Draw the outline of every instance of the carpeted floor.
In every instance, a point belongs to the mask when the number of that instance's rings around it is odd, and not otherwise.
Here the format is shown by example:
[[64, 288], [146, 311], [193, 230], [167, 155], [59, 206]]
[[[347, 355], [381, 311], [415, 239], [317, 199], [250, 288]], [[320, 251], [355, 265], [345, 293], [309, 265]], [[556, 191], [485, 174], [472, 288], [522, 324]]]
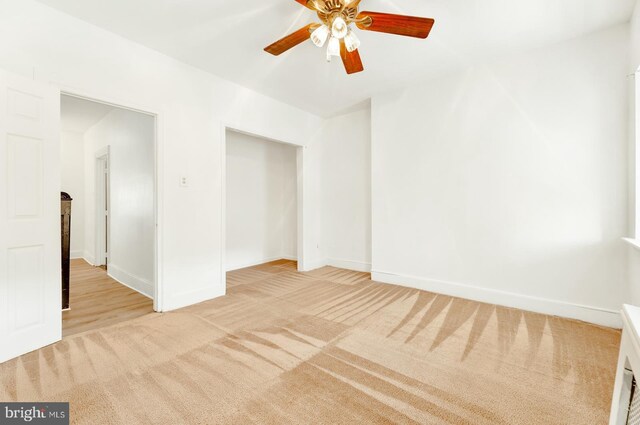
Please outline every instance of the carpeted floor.
[[311, 273], [296, 273], [294, 263], [282, 261], [229, 273], [228, 296], [167, 314], [152, 314], [117, 325], [68, 337], [59, 343], [0, 365], [0, 401], [70, 401], [72, 423], [88, 424], [228, 424], [268, 423], [335, 424], [386, 423], [535, 425], [540, 424], [606, 424], [620, 338], [620, 332], [582, 323], [372, 282], [367, 275], [328, 267]]

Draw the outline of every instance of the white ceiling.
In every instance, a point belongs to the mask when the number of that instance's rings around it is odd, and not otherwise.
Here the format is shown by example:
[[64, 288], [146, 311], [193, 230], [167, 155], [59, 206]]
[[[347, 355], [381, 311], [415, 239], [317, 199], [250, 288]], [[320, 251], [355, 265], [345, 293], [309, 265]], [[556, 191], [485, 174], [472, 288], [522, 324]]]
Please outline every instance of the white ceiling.
[[347, 76], [339, 59], [327, 64], [324, 58], [324, 52], [307, 42], [278, 57], [264, 53], [263, 48], [283, 36], [317, 19], [313, 13], [292, 0], [54, 0], [38, 0], [44, 3], [212, 73], [306, 110], [328, 117], [370, 97], [376, 92], [402, 86], [408, 82], [437, 75], [466, 66], [482, 59], [572, 38], [629, 21], [635, 0], [362, 0], [361, 10], [368, 10], [431, 17], [437, 21], [427, 41], [359, 30], [362, 45], [360, 51], [365, 68], [363, 73]]
[[64, 131], [79, 133], [84, 133], [104, 118], [115, 107], [99, 103], [81, 99], [75, 97], [63, 95], [61, 98], [61, 130]]

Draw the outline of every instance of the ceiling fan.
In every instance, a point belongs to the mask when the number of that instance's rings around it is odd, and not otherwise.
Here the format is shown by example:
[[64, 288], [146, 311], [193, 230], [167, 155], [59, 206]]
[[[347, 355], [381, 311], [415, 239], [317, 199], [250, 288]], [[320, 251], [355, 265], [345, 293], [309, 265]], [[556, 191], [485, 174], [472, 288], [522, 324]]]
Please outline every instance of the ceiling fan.
[[294, 0], [316, 13], [322, 23], [310, 24], [266, 47], [265, 51], [277, 56], [305, 41], [310, 38], [316, 46], [323, 47], [328, 40], [327, 53], [326, 57], [329, 62], [333, 56], [340, 56], [346, 69], [347, 74], [353, 74], [364, 70], [358, 50], [360, 41], [350, 25], [354, 24], [360, 29], [426, 39], [435, 23], [434, 19], [409, 16], [366, 11], [362, 12], [357, 11], [361, 0]]

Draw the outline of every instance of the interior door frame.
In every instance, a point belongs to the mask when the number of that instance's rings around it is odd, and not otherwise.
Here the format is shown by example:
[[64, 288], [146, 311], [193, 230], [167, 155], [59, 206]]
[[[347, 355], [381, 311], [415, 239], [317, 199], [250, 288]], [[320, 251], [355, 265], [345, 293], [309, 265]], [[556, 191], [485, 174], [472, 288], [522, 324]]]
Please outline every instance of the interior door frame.
[[220, 248], [221, 282], [224, 287], [224, 294], [226, 294], [226, 221], [227, 212], [226, 197], [227, 192], [226, 169], [226, 156], [227, 132], [231, 131], [268, 141], [286, 145], [296, 148], [297, 190], [296, 209], [297, 207], [297, 254], [298, 270], [302, 271], [306, 270], [305, 266], [304, 235], [304, 220], [305, 216], [303, 207], [304, 205], [304, 146], [298, 144], [290, 143], [247, 130], [235, 125], [222, 124], [221, 129], [221, 165], [220, 170], [221, 192], [221, 226], [220, 233], [221, 237]]
[[[95, 250], [94, 265], [99, 266], [108, 265], [111, 226], [109, 209], [110, 201], [110, 147], [106, 146], [96, 151], [94, 156], [95, 166], [95, 201], [96, 205], [95, 212]], [[102, 164], [106, 165], [102, 169], [106, 169], [106, 177], [98, 171], [98, 164]]]
[[130, 101], [115, 98], [105, 93], [99, 93], [74, 87], [60, 86], [60, 96], [68, 96], [144, 114], [154, 118], [155, 126], [154, 149], [154, 182], [154, 192], [155, 232], [154, 239], [154, 269], [153, 284], [154, 290], [153, 305], [154, 311], [160, 312], [164, 311], [163, 271], [163, 253], [161, 248], [164, 238], [162, 222], [164, 217], [163, 208], [164, 181], [162, 177], [164, 173], [164, 163], [163, 159], [165, 134], [164, 129], [164, 112], [151, 105], [139, 104]]

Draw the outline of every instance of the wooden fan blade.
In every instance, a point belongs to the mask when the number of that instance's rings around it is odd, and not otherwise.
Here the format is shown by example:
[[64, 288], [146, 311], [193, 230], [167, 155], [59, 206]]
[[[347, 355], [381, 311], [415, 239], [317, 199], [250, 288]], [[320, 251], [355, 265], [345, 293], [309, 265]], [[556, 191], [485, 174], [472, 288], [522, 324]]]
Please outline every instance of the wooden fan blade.
[[295, 1], [308, 8], [315, 11], [316, 10], [314, 6], [313, 1], [305, 0], [295, 0]]
[[264, 49], [267, 52], [277, 56], [281, 54], [303, 42], [310, 39], [310, 31], [316, 24], [310, 24], [275, 42]]
[[427, 38], [435, 22], [434, 19], [374, 12], [364, 11], [359, 14], [356, 24], [360, 29], [364, 30], [381, 32], [419, 38]]
[[348, 52], [345, 45], [344, 40], [341, 40], [340, 49], [341, 57], [346, 70], [347, 74], [351, 74], [360, 72], [364, 70], [359, 53], [357, 49], [352, 52]]

